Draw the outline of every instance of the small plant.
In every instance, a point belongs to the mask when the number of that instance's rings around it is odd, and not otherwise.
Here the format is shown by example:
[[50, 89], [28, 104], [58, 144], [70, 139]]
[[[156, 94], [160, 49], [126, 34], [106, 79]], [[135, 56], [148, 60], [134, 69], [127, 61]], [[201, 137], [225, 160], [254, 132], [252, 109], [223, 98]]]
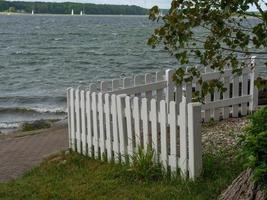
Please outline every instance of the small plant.
[[24, 132], [36, 130], [41, 129], [50, 128], [51, 126], [52, 125], [48, 122], [44, 120], [39, 120], [35, 121], [31, 123], [24, 123], [22, 126], [22, 131]]
[[241, 142], [242, 148], [241, 155], [245, 160], [246, 167], [249, 167], [253, 169], [253, 177], [256, 182], [266, 187], [267, 185], [267, 107], [264, 107], [264, 108], [260, 110], [253, 114], [250, 118], [250, 122], [249, 126], [245, 129], [245, 135], [241, 137]]
[[130, 170], [129, 171], [133, 172], [135, 177], [139, 179], [147, 181], [154, 180], [160, 180], [163, 176], [163, 169], [161, 164], [158, 164], [154, 162], [154, 151], [151, 147], [147, 147], [147, 149], [146, 151], [140, 147], [138, 147], [138, 151], [130, 158], [132, 161], [132, 162], [130, 166]]

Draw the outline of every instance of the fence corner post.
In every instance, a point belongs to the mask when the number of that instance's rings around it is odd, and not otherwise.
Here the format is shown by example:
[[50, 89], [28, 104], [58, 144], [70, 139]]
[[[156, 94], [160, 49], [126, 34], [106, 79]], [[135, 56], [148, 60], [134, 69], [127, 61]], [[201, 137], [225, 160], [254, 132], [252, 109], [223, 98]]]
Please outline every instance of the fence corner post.
[[201, 103], [195, 102], [197, 103], [189, 103], [188, 106], [188, 149], [189, 155], [188, 162], [189, 178], [193, 180], [194, 180], [201, 174], [202, 168], [202, 154], [201, 133]]
[[255, 84], [255, 81], [258, 77], [258, 73], [257, 75], [255, 60], [256, 56], [252, 56], [251, 59], [251, 70], [250, 83], [250, 87], [251, 101], [249, 107], [250, 112], [251, 112], [255, 111], [258, 105], [258, 89]]

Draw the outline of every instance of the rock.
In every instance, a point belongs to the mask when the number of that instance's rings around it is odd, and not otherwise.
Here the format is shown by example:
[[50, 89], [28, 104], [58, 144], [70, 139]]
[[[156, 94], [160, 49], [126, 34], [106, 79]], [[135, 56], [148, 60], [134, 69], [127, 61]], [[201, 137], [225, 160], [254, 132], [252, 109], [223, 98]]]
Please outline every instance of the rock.
[[251, 177], [252, 171], [251, 169], [248, 169], [244, 171], [232, 182], [232, 184], [220, 195], [219, 200], [266, 200], [266, 197], [265, 199], [264, 194], [254, 182], [253, 182]]

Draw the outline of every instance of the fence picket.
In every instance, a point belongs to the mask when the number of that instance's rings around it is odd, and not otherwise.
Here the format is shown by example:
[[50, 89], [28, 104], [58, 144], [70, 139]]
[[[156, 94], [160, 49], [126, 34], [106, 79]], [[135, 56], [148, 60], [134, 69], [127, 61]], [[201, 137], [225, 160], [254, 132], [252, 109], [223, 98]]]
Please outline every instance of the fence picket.
[[180, 155], [179, 164], [181, 171], [181, 176], [185, 178], [187, 176], [188, 164], [188, 160], [187, 151], [188, 147], [187, 142], [187, 123], [188, 125], [187, 119], [188, 121], [187, 114], [187, 104], [186, 99], [183, 95], [182, 100], [182, 101], [179, 106], [180, 106], [180, 110], [178, 120], [179, 129], [180, 143]]
[[[233, 98], [238, 97], [239, 95], [239, 78], [238, 76], [234, 76], [233, 83]], [[232, 117], [238, 117], [239, 107], [238, 103], [237, 105], [236, 103], [234, 106], [233, 104], [232, 113]]]
[[154, 149], [155, 153], [155, 160], [157, 160], [159, 154], [158, 151], [159, 147], [158, 142], [159, 138], [158, 137], [158, 122], [157, 101], [154, 99], [152, 99], [151, 102], [151, 107], [150, 118], [151, 124], [152, 140], [152, 148]]
[[87, 113], [86, 111], [87, 127], [87, 140], [88, 150], [88, 154], [91, 158], [93, 155], [93, 150], [92, 152], [93, 145], [93, 141], [92, 136], [93, 132], [92, 119], [92, 115], [91, 98], [91, 93], [92, 92], [88, 91], [86, 93], [86, 109]]
[[148, 121], [148, 106], [147, 102], [148, 103], [146, 98], [143, 98], [141, 102], [142, 102], [141, 107], [141, 117], [143, 124], [142, 122], [143, 126], [143, 143], [145, 151], [146, 151], [149, 144], [149, 139], [148, 124], [149, 126]]
[[92, 94], [92, 103], [93, 119], [93, 137], [94, 153], [94, 157], [96, 158], [100, 158], [99, 151], [99, 137], [98, 126], [97, 109], [98, 105], [97, 107], [97, 95], [94, 91]]
[[[229, 99], [230, 87], [230, 82], [229, 77], [224, 77], [223, 83], [224, 81], [224, 86], [226, 89], [226, 90], [223, 94], [223, 99], [226, 100], [224, 99]], [[227, 106], [223, 108], [223, 119], [228, 119], [229, 117], [230, 112], [229, 107], [230, 106]]]
[[140, 119], [140, 112], [139, 99], [138, 97], [134, 97], [133, 102], [133, 114], [134, 122], [135, 138], [136, 146], [137, 148], [141, 146], [141, 140]]
[[99, 122], [98, 120], [99, 126], [99, 138], [100, 152], [100, 156], [102, 160], [105, 156], [105, 142], [104, 125], [104, 114], [103, 107], [104, 109], [103, 99], [103, 95], [102, 93], [98, 93], [98, 114], [99, 120], [98, 118]]
[[109, 94], [105, 94], [105, 103], [104, 107], [105, 117], [106, 133], [106, 144], [107, 156], [107, 160], [110, 161], [112, 160], [112, 149], [113, 151], [112, 138], [111, 123], [110, 114], [111, 116], [110, 105], [110, 98]]
[[124, 101], [125, 95], [118, 95], [117, 98], [117, 102], [118, 120], [119, 136], [120, 148], [121, 160], [123, 163], [126, 162], [126, 159], [125, 155], [127, 154], [127, 136], [125, 124], [125, 119], [124, 115], [125, 109], [125, 99]]
[[133, 123], [132, 122], [132, 115], [131, 104], [131, 100], [129, 96], [128, 95], [125, 99], [125, 112], [127, 127], [128, 144], [128, 154], [130, 157], [130, 159], [133, 155], [134, 151], [134, 139], [132, 127]]
[[119, 138], [118, 127], [117, 110], [117, 102], [116, 95], [113, 94], [111, 97], [111, 105], [112, 119], [113, 135], [113, 146], [114, 156], [114, 160], [117, 164], [119, 161], [119, 155], [120, 151]]
[[86, 119], [85, 115], [86, 117], [85, 101], [85, 92], [83, 89], [80, 93], [81, 97], [81, 111], [80, 109], [81, 115], [81, 135], [82, 151], [83, 155], [86, 155], [87, 154], [86, 149], [87, 145], [86, 136]]
[[[248, 94], [248, 74], [243, 74], [242, 79], [242, 96], [244, 96]], [[241, 106], [241, 115], [245, 116], [246, 115], [248, 114], [247, 103], [249, 102], [244, 102], [246, 103], [242, 103]]]
[[173, 100], [171, 103], [170, 101], [170, 112], [169, 116], [170, 134], [170, 149], [169, 164], [171, 168], [172, 171], [176, 171], [178, 166], [177, 165], [177, 117], [176, 108], [176, 104]]
[[160, 100], [160, 108], [159, 119], [160, 123], [161, 145], [161, 160], [163, 165], [165, 169], [167, 169], [168, 159], [167, 144], [168, 146], [167, 139], [167, 134], [166, 130], [167, 126], [167, 115], [166, 110], [167, 112], [166, 103], [163, 99], [161, 102]]
[[80, 113], [80, 90], [78, 89], [76, 89], [75, 94], [75, 104], [76, 120], [76, 144], [77, 152], [80, 153], [81, 153], [81, 130]]
[[70, 124], [71, 129], [71, 148], [74, 152], [75, 150], [75, 105], [74, 94], [74, 90], [72, 87], [70, 90], [70, 113], [71, 121], [70, 119], [71, 125]]

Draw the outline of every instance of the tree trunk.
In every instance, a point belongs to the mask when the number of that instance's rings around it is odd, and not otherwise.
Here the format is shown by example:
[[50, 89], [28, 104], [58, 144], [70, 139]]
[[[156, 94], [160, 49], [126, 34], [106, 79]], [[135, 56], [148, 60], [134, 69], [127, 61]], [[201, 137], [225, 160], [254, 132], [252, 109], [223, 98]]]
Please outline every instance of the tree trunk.
[[248, 169], [244, 171], [232, 182], [232, 184], [220, 195], [219, 200], [266, 200], [266, 198], [264, 196], [264, 194], [256, 185], [251, 179], [251, 175], [252, 171], [251, 169]]

